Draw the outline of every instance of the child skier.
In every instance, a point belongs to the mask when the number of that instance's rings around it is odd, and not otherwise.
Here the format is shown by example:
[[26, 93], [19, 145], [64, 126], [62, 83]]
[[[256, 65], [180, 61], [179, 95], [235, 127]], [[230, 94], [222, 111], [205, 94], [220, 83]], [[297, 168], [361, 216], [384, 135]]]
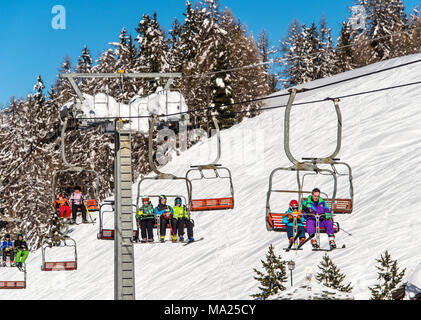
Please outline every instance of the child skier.
[[153, 242], [154, 241], [153, 236], [153, 229], [155, 221], [155, 211], [153, 206], [148, 197], [144, 196], [142, 198], [143, 205], [140, 208], [136, 215], [136, 219], [138, 230], [140, 226], [141, 232], [141, 242], [144, 243], [148, 241]]
[[3, 267], [7, 266], [6, 265], [6, 260], [8, 255], [10, 258], [10, 265], [11, 267], [14, 266], [14, 251], [13, 244], [10, 238], [10, 234], [6, 234], [2, 243], [1, 248], [2, 255]]
[[17, 238], [14, 243], [14, 247], [16, 251], [16, 264], [19, 269], [21, 269], [27, 258], [29, 253], [27, 244], [25, 240], [23, 239], [23, 235], [22, 233], [18, 233]]
[[[64, 219], [64, 221], [70, 220], [71, 215], [70, 204], [68, 200], [66, 199], [62, 193], [60, 193], [57, 198], [58, 199], [54, 201], [54, 208], [59, 209], [60, 211], [60, 218]], [[66, 212], [66, 218], [64, 218], [64, 212]]]
[[[155, 213], [158, 218], [159, 216], [159, 225], [156, 227], [160, 228], [160, 241], [163, 242], [165, 237], [167, 223], [168, 225], [169, 223], [172, 230], [171, 224], [171, 220], [173, 212], [173, 210], [170, 206], [166, 204], [167, 198], [164, 194], [159, 197], [159, 203], [157, 207], [155, 209]], [[171, 231], [171, 239], [172, 241], [176, 240], [176, 236]]]
[[[301, 210], [304, 214], [307, 222], [306, 227], [310, 238], [313, 238], [315, 234], [315, 230], [316, 220], [315, 215], [319, 215], [319, 226], [325, 228], [327, 234], [329, 238], [329, 242], [331, 249], [336, 248], [335, 238], [333, 224], [330, 213], [330, 210], [327, 204], [320, 196], [320, 191], [318, 188], [314, 188], [310, 196], [302, 202]], [[311, 239], [311, 241], [313, 248], [318, 249], [319, 247], [317, 244], [315, 239]]]
[[70, 201], [72, 205], [72, 219], [71, 224], [77, 223], [76, 222], [76, 217], [77, 209], [80, 209], [82, 213], [82, 223], [87, 223], [86, 214], [86, 210], [83, 196], [79, 187], [76, 187], [70, 198]]
[[179, 197], [177, 197], [174, 202], [173, 212], [172, 227], [175, 237], [178, 232], [178, 241], [184, 241], [184, 225], [186, 225], [187, 230], [188, 242], [194, 241], [193, 234], [193, 222], [191, 221], [186, 209], [185, 205], [182, 205], [182, 199]]
[[294, 235], [293, 232], [294, 220], [294, 216], [296, 216], [297, 222], [297, 233], [299, 238], [300, 244], [305, 241], [305, 231], [303, 223], [305, 222], [305, 218], [302, 215], [301, 209], [300, 211], [299, 209], [299, 205], [297, 200], [291, 200], [287, 211], [285, 216], [283, 218], [282, 223], [286, 224], [286, 226], [287, 236], [289, 240], [289, 244], [292, 244]]

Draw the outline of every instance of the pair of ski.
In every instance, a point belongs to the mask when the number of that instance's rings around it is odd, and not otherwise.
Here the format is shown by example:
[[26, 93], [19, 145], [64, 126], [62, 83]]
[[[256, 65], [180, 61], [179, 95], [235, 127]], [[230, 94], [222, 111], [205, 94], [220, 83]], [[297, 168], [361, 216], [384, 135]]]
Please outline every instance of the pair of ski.
[[[194, 243], [205, 239], [202, 237], [193, 241], [175, 241], [171, 243], [182, 243], [184, 247], [185, 246], [188, 245], [192, 243]], [[146, 243], [139, 242], [142, 244], [159, 244], [167, 242], [168, 241], [160, 242], [162, 241], [157, 242], [153, 241], [155, 242], [144, 242]]]
[[[289, 252], [291, 250], [302, 250], [301, 247], [314, 237], [308, 237], [301, 243], [296, 247], [298, 248], [292, 248], [292, 245], [297, 241], [299, 234], [297, 234], [293, 240], [285, 250], [287, 252]], [[313, 247], [312, 251], [325, 251], [329, 252], [337, 249], [341, 249], [345, 248], [345, 243], [343, 246], [339, 248], [337, 247], [331, 247], [330, 249], [314, 248]]]

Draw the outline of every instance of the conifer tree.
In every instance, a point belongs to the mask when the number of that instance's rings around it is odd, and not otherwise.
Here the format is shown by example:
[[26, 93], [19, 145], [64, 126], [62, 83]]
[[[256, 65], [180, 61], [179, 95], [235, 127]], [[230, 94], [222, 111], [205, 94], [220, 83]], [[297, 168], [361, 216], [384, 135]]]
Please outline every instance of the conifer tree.
[[342, 284], [345, 278], [345, 275], [341, 273], [339, 269], [333, 262], [329, 256], [326, 253], [323, 258], [318, 267], [321, 271], [316, 274], [316, 280], [320, 283], [327, 287], [332, 288], [338, 290], [342, 292], [346, 292], [348, 293], [352, 291], [351, 283], [344, 285]]
[[229, 72], [220, 72], [218, 71], [230, 69], [228, 57], [230, 56], [228, 49], [222, 41], [217, 47], [216, 56], [216, 63], [213, 71], [219, 73], [214, 73], [211, 80], [212, 88], [212, 98], [211, 107], [216, 107], [216, 113], [218, 114], [219, 124], [221, 129], [232, 126], [235, 122], [235, 115], [229, 112], [234, 111], [233, 102], [234, 104], [231, 81], [231, 76]]
[[376, 267], [378, 271], [378, 275], [377, 280], [380, 282], [373, 287], [368, 287], [372, 295], [370, 299], [373, 300], [393, 300], [392, 293], [396, 288], [398, 288], [405, 274], [406, 268], [400, 271], [397, 264], [397, 260], [393, 260], [391, 256], [387, 250], [381, 255], [380, 259], [375, 260], [379, 263]]
[[260, 292], [256, 294], [252, 294], [251, 297], [256, 298], [261, 298], [264, 300], [280, 292], [285, 290], [286, 288], [283, 284], [287, 281], [286, 262], [282, 260], [281, 256], [276, 256], [274, 252], [274, 248], [272, 244], [269, 247], [268, 253], [266, 255], [266, 261], [261, 260], [263, 267], [264, 271], [260, 271], [255, 268], [253, 270], [258, 275], [253, 278], [261, 284], [259, 285]]

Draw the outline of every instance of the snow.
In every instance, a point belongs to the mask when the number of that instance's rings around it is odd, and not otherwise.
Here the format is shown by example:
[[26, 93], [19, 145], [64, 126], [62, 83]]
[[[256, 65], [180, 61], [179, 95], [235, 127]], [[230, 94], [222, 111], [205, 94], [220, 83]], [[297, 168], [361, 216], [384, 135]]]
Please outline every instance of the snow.
[[[165, 90], [161, 87], [158, 87], [155, 93], [145, 97], [136, 96], [132, 98], [128, 104], [119, 103], [114, 98], [103, 93], [99, 93], [93, 96], [87, 94], [83, 94], [84, 98], [81, 108], [83, 113], [81, 117], [85, 118], [118, 117], [132, 117], [170, 114], [171, 116], [165, 117], [161, 117], [160, 120], [177, 121], [182, 118], [178, 113], [189, 111], [182, 93], [175, 91]], [[148, 118], [132, 118], [130, 123], [126, 124], [124, 128], [139, 132], [147, 136], [149, 128]], [[62, 109], [67, 108], [72, 108], [73, 102], [69, 102], [64, 105]]]
[[421, 261], [416, 267], [414, 271], [410, 274], [408, 278], [408, 282], [406, 286], [405, 295], [405, 299], [410, 299], [414, 298], [419, 294], [421, 294]]
[[[278, 166], [291, 166], [283, 151], [283, 125], [284, 109], [274, 109], [222, 132], [222, 155], [220, 163], [232, 170], [235, 194], [235, 209], [230, 211], [199, 212], [192, 215], [196, 222], [195, 237], [204, 237], [203, 241], [185, 247], [175, 244], [135, 245], [136, 299], [247, 299], [258, 290], [253, 268], [259, 269], [271, 243], [286, 261], [292, 259], [296, 262], [293, 282], [299, 284], [305, 280], [305, 268], [316, 270], [324, 253], [311, 251], [310, 246], [305, 246], [303, 251], [285, 253], [282, 249], [288, 243], [284, 233], [267, 232], [265, 225], [265, 205], [269, 173]], [[368, 287], [377, 284], [376, 260], [386, 250], [398, 261], [399, 267], [412, 270], [420, 263], [419, 248], [421, 237], [419, 232], [421, 204], [417, 202], [421, 188], [421, 176], [418, 169], [421, 165], [421, 110], [418, 105], [421, 98], [421, 92], [417, 86], [411, 86], [342, 100], [343, 134], [342, 149], [338, 156], [352, 166], [355, 196], [355, 210], [350, 216], [337, 216], [336, 220], [351, 236], [343, 231], [336, 235], [338, 245], [346, 244], [346, 248], [329, 253], [332, 260], [346, 276], [344, 283], [352, 282], [354, 299], [370, 299]], [[95, 225], [79, 225], [71, 235], [78, 243], [78, 270], [71, 272], [41, 272], [41, 250], [30, 253], [27, 263], [28, 277], [27, 290], [3, 290], [1, 299], [113, 299], [114, 254], [113, 241], [101, 241], [96, 238], [99, 223]], [[296, 158], [328, 155], [335, 149], [336, 129], [336, 116], [331, 102], [293, 107], [291, 126], [291, 149]], [[419, 63], [310, 92], [297, 94], [296, 103], [417, 81], [421, 70]], [[183, 176], [191, 164], [205, 163], [214, 159], [216, 151], [216, 138], [211, 138], [182, 153], [161, 170]], [[325, 79], [307, 83], [305, 87], [316, 86], [421, 58], [420, 54], [386, 61]], [[142, 185], [141, 193], [162, 194], [186, 193], [183, 182], [150, 181]], [[211, 179], [207, 184], [194, 181], [193, 186], [194, 197], [227, 196], [228, 184]], [[278, 187], [294, 188], [295, 174], [286, 174], [278, 180]], [[286, 103], [287, 97], [268, 100], [268, 106], [282, 105]], [[7, 275], [4, 270], [0, 270], [0, 280], [14, 280], [22, 274]], [[325, 181], [310, 180], [308, 189], [316, 185], [328, 191]], [[56, 259], [68, 259], [71, 251], [57, 251]], [[340, 179], [338, 197], [346, 193], [347, 185]], [[113, 217], [110, 213], [105, 219], [105, 227], [113, 227]], [[285, 211], [288, 198], [273, 205]], [[322, 248], [328, 245], [326, 235], [321, 235]], [[411, 281], [419, 288], [419, 272]], [[138, 189], [136, 184], [132, 189], [134, 198]]]

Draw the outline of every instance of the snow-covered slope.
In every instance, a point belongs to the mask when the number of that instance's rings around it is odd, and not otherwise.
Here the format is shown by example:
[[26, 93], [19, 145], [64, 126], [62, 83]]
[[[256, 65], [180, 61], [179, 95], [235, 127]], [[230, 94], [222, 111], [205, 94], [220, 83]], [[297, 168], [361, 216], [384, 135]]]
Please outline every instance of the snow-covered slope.
[[[287, 243], [285, 234], [265, 231], [265, 204], [269, 173], [276, 167], [290, 165], [283, 151], [283, 109], [274, 109], [222, 132], [222, 164], [232, 169], [235, 192], [235, 209], [230, 211], [199, 212], [193, 215], [196, 222], [195, 237], [204, 237], [203, 241], [184, 247], [178, 244], [135, 245], [136, 289], [137, 299], [248, 299], [257, 289], [253, 268], [259, 268], [271, 242], [283, 259], [295, 259], [294, 283], [304, 281], [306, 267], [312, 267], [315, 272], [324, 253], [312, 252], [308, 246], [303, 251], [286, 253], [282, 249]], [[353, 215], [336, 217], [341, 227], [353, 236], [341, 232], [336, 237], [338, 245], [346, 244], [347, 248], [330, 253], [331, 257], [354, 287], [353, 296], [357, 299], [368, 299], [370, 295], [367, 287], [376, 284], [375, 259], [387, 249], [400, 266], [412, 271], [420, 261], [419, 248], [421, 237], [419, 232], [421, 204], [417, 201], [421, 187], [421, 131], [420, 86], [413, 86], [341, 100], [343, 119], [343, 142], [339, 157], [352, 166], [354, 175], [355, 209]], [[40, 272], [41, 256], [39, 250], [28, 257], [28, 282], [26, 290], [4, 290], [0, 296], [4, 299], [113, 299], [113, 242], [96, 240], [98, 225], [81, 225], [71, 234], [78, 242], [78, 270], [74, 272]], [[297, 158], [328, 155], [335, 148], [336, 118], [331, 102], [293, 107], [291, 128], [291, 148]], [[320, 99], [419, 80], [421, 62], [402, 68], [298, 95], [296, 102]], [[214, 158], [215, 138], [189, 149], [163, 168], [162, 172], [172, 172], [183, 176], [191, 164], [205, 163]], [[421, 58], [420, 54], [380, 63], [304, 85], [311, 87]], [[183, 183], [170, 184], [166, 181], [145, 184], [142, 193], [185, 193]], [[193, 184], [197, 197], [224, 196], [223, 189], [229, 187], [214, 181], [208, 184]], [[294, 176], [284, 176], [277, 185], [286, 188], [294, 188]], [[280, 105], [286, 103], [286, 98], [268, 99], [268, 105]], [[7, 275], [3, 268], [0, 272], [0, 280], [15, 280]], [[284, 211], [288, 205], [284, 202], [273, 205]], [[113, 217], [108, 215], [105, 225], [112, 227]], [[346, 191], [346, 184], [340, 184], [339, 196]], [[65, 252], [57, 252], [59, 258], [66, 259]], [[327, 237], [322, 235], [322, 246], [327, 244]], [[316, 180], [308, 188], [321, 184]], [[133, 188], [135, 197], [138, 188]]]

